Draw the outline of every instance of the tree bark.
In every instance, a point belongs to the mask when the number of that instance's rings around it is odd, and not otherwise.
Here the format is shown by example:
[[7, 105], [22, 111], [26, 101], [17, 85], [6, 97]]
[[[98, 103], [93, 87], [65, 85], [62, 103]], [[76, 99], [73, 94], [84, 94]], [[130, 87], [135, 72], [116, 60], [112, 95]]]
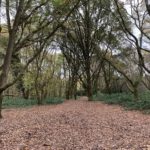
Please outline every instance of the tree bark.
[[74, 90], [74, 98], [76, 101], [77, 97], [77, 81], [75, 81]]
[[92, 101], [92, 89], [90, 84], [89, 84], [87, 89], [87, 93], [88, 101]]
[[3, 97], [2, 93], [0, 93], [0, 120], [2, 117], [2, 103]]
[[92, 101], [92, 96], [93, 92], [92, 91], [92, 80], [90, 71], [91, 69], [90, 64], [91, 66], [90, 61], [90, 60], [89, 56], [87, 56], [88, 60], [87, 58], [86, 69], [86, 85], [87, 83], [86, 87], [87, 93], [88, 101]]
[[137, 101], [139, 100], [139, 96], [137, 88], [134, 88], [133, 94], [134, 96], [134, 100]]
[[92, 84], [91, 80], [90, 75], [88, 75], [87, 82], [87, 93], [88, 101], [92, 101]]

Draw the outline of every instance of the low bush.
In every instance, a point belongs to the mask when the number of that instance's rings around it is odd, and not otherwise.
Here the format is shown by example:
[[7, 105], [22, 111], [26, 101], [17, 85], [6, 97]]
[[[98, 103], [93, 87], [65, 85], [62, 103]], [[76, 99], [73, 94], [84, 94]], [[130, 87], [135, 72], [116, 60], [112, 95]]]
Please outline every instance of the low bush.
[[93, 99], [97, 101], [102, 101], [108, 104], [111, 104], [120, 105], [128, 109], [133, 110], [140, 110], [144, 111], [143, 110], [147, 112], [150, 112], [150, 92], [144, 92], [139, 94], [139, 100], [137, 101], [133, 100], [133, 95], [129, 93], [119, 93], [109, 94], [111, 95], [107, 94], [99, 93], [98, 94], [93, 96]]
[[[3, 101], [2, 108], [9, 108], [24, 107], [30, 107], [36, 105], [37, 105], [37, 100], [35, 99], [26, 99], [14, 97], [8, 98], [9, 97], [5, 97]], [[42, 104], [46, 105], [47, 104], [58, 104], [63, 103], [64, 100], [60, 98], [48, 98], [42, 101], [44, 102]]]

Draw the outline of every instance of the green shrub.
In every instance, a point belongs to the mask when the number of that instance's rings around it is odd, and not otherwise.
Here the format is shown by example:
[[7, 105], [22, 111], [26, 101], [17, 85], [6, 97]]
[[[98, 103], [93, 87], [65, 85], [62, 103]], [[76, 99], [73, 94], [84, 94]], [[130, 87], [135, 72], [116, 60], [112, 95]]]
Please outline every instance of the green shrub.
[[[4, 108], [10, 108], [25, 107], [30, 107], [36, 105], [37, 105], [37, 100], [35, 99], [27, 99], [10, 97], [12, 98], [5, 97], [3, 101], [2, 106]], [[64, 100], [60, 98], [48, 98], [44, 100], [43, 99], [43, 104], [58, 104], [63, 103]]]
[[108, 94], [98, 93], [98, 94], [93, 96], [94, 100], [99, 101], [103, 101], [104, 103], [111, 104], [120, 105], [128, 109], [133, 110], [140, 110], [150, 112], [150, 92], [144, 92], [139, 94], [139, 101], [134, 101], [133, 99], [133, 95], [129, 93], [115, 93], [110, 95]]
[[56, 98], [58, 97], [54, 98], [48, 98], [45, 100], [45, 104], [59, 104], [64, 102], [65, 101], [61, 98]]

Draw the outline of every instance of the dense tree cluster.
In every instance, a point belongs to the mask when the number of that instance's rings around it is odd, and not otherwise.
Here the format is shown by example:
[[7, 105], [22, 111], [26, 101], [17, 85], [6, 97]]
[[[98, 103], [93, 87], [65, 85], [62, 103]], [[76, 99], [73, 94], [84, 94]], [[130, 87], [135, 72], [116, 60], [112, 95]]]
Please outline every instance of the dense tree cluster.
[[110, 94], [116, 92], [130, 91], [134, 96], [135, 101], [139, 99], [138, 93], [140, 88], [150, 90], [150, 51], [149, 47], [150, 41], [150, 5], [147, 0], [134, 1], [102, 0], [39, 0], [35, 1], [31, 0], [1, 0], [1, 8], [6, 9], [3, 13], [3, 18], [6, 22], [0, 25], [0, 75], [0, 111], [2, 107], [3, 96], [18, 92], [20, 96], [22, 96], [27, 99], [31, 97], [37, 99], [37, 104], [42, 104], [42, 100], [48, 97], [64, 97], [68, 99], [83, 94], [87, 96], [89, 100], [92, 100], [92, 96], [98, 92], [105, 92]]

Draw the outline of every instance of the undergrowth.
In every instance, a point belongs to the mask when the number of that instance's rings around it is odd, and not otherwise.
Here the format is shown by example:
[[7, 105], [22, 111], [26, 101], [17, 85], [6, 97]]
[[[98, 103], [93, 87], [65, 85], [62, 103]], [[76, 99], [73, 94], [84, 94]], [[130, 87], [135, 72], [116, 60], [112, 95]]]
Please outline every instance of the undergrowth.
[[133, 95], [129, 93], [116, 93], [110, 94], [98, 93], [98, 94], [93, 96], [93, 99], [97, 101], [103, 101], [105, 103], [115, 105], [120, 105], [128, 109], [133, 110], [139, 110], [147, 112], [145, 113], [150, 113], [150, 92], [144, 92], [139, 94], [139, 100], [137, 101], [133, 100]]
[[[3, 100], [2, 107], [5, 108], [10, 108], [25, 107], [30, 107], [36, 105], [37, 105], [37, 100], [35, 99], [26, 99], [14, 97], [9, 97], [11, 98], [5, 97]], [[64, 100], [61, 98], [45, 98], [47, 99], [43, 100], [42, 104], [44, 105], [53, 104], [58, 104], [63, 103]]]

